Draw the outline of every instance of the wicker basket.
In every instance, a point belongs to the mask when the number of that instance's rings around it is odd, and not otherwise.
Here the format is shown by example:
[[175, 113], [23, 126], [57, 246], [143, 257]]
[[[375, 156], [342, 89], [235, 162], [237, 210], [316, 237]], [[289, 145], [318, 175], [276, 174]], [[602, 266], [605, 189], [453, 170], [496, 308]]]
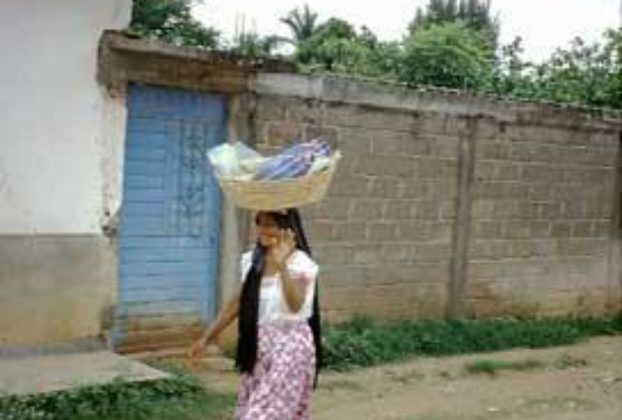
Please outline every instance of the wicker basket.
[[327, 191], [341, 155], [337, 150], [331, 157], [328, 166], [325, 170], [298, 178], [284, 180], [238, 181], [219, 179], [221, 187], [225, 193], [239, 207], [254, 210], [277, 210], [313, 204], [322, 200]]

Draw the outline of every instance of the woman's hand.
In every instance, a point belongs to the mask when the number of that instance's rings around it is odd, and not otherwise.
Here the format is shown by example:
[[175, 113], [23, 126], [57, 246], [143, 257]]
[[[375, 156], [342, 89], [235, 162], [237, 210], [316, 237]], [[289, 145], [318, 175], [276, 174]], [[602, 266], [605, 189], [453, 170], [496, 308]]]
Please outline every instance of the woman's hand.
[[207, 345], [206, 341], [205, 336], [201, 336], [201, 337], [193, 342], [187, 352], [188, 359], [195, 360], [202, 357], [205, 351], [206, 345]]
[[206, 343], [205, 337], [203, 334], [199, 339], [195, 340], [188, 349], [187, 354], [188, 359], [187, 362], [187, 366], [190, 371], [199, 371], [201, 367], [201, 359], [205, 353]]
[[280, 230], [278, 238], [275, 245], [269, 248], [268, 256], [277, 267], [283, 267], [288, 257], [292, 254], [295, 249], [295, 236], [294, 232], [290, 229], [286, 229], [284, 230]]
[[239, 309], [240, 291], [238, 290], [221, 309], [216, 319], [204, 332], [199, 339], [195, 340], [190, 346], [186, 353], [189, 361], [190, 367], [195, 369], [199, 364], [199, 360], [205, 353], [206, 347], [218, 339], [220, 332], [228, 326], [239, 315]]

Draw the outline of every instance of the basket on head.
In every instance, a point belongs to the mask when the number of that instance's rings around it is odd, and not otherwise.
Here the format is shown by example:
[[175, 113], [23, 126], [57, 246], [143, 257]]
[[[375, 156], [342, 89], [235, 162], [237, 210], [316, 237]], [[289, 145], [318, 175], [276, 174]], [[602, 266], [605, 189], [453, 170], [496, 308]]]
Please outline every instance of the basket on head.
[[334, 174], [338, 162], [341, 157], [340, 151], [336, 151], [331, 157], [327, 168], [322, 171], [295, 178], [276, 180], [248, 180], [242, 181], [219, 179], [221, 187], [227, 196], [232, 199], [236, 206], [253, 210], [264, 210], [269, 211], [302, 206], [311, 204], [321, 201], [325, 195]]

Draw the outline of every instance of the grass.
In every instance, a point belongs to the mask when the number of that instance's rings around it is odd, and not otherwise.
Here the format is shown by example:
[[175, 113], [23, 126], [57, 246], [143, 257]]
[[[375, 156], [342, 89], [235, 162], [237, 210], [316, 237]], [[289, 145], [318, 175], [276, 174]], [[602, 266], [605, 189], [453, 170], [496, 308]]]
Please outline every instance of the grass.
[[586, 359], [566, 354], [563, 354], [554, 361], [553, 366], [558, 369], [563, 369], [583, 367], [588, 365], [588, 361]]
[[480, 374], [484, 373], [492, 376], [496, 375], [499, 371], [506, 370], [525, 371], [544, 367], [546, 365], [542, 362], [534, 359], [527, 359], [525, 360], [514, 361], [492, 360], [478, 360], [467, 364], [465, 369], [468, 373], [475, 374]]
[[325, 367], [331, 370], [345, 370], [402, 360], [415, 356], [441, 356], [496, 351], [519, 347], [530, 348], [540, 348], [573, 344], [593, 336], [622, 334], [622, 314], [612, 317], [569, 319], [547, 319], [529, 320], [507, 319], [445, 321], [441, 320], [417, 321], [382, 322], [367, 318], [358, 318], [346, 323], [335, 326], [328, 325], [324, 330], [325, 344]]
[[54, 420], [58, 419], [93, 420], [141, 420], [145, 419], [162, 420], [187, 419], [191, 420], [228, 418], [226, 413], [230, 413], [233, 406], [235, 396], [208, 392], [190, 375], [175, 373], [172, 378], [142, 383], [129, 383], [120, 379], [108, 385], [100, 386], [81, 387], [70, 390], [41, 395], [11, 396], [0, 398], [0, 420], [26, 420], [35, 419]]

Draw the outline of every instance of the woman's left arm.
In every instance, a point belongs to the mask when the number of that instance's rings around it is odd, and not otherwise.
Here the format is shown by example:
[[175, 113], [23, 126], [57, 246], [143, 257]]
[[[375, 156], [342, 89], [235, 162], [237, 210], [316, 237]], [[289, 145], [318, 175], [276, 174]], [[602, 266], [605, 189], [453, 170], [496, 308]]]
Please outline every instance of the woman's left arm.
[[282, 288], [287, 305], [292, 312], [298, 312], [302, 307], [305, 300], [308, 283], [305, 279], [298, 278], [298, 273], [295, 275], [288, 270], [287, 265], [287, 261], [279, 265], [279, 271], [282, 282]]
[[305, 269], [300, 270], [292, 267], [299, 264], [293, 264], [292, 259], [301, 256], [296, 254], [295, 241], [295, 233], [290, 229], [281, 231], [277, 246], [271, 248], [271, 257], [276, 264], [278, 270], [280, 275], [284, 297], [291, 312], [297, 313], [302, 307], [305, 301], [308, 288], [313, 276], [307, 274]]

